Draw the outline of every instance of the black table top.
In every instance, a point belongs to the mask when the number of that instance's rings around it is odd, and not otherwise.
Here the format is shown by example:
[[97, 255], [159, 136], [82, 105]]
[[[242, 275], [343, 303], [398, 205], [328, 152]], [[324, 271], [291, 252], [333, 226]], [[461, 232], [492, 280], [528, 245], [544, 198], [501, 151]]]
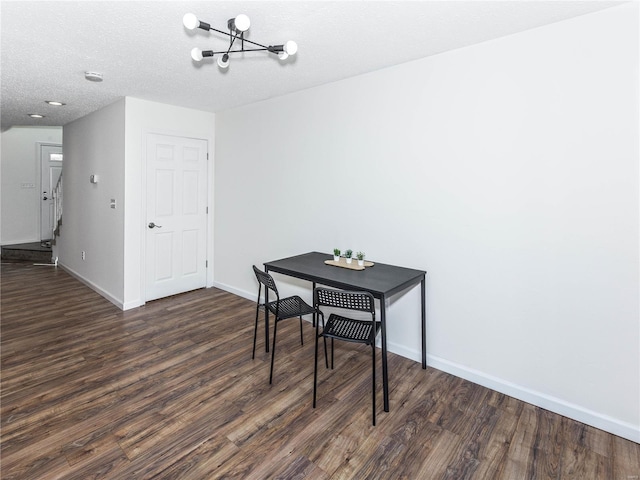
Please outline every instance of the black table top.
[[271, 272], [275, 272], [329, 286], [346, 290], [363, 290], [371, 292], [377, 298], [392, 295], [421, 282], [425, 277], [426, 271], [378, 263], [371, 267], [367, 267], [363, 270], [354, 270], [325, 264], [324, 260], [333, 260], [333, 255], [317, 252], [312, 252], [264, 263], [265, 268]]

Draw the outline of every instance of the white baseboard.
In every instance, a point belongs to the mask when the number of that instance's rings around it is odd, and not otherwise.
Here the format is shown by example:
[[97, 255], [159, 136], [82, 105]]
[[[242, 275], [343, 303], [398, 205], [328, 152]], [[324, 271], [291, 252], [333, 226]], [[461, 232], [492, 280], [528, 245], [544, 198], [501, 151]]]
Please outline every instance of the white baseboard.
[[237, 289], [228, 285], [214, 281], [212, 286], [241, 297], [249, 300], [256, 301], [256, 292], [249, 293], [243, 290]]
[[[110, 294], [81, 275], [77, 272], [61, 263], [58, 263], [58, 266], [67, 272], [72, 276], [93, 290], [112, 303], [118, 307], [122, 310], [126, 310], [125, 306], [121, 300], [117, 299]], [[133, 308], [132, 306], [128, 306], [128, 308]]]
[[452, 362], [433, 355], [427, 355], [427, 362], [429, 366], [523, 401], [558, 414], [605, 431], [640, 444], [640, 427], [566, 401], [561, 399], [505, 380]]
[[124, 311], [135, 308], [145, 305], [146, 302], [145, 302], [141, 300], [135, 300], [137, 301], [132, 301], [124, 303], [121, 308]]

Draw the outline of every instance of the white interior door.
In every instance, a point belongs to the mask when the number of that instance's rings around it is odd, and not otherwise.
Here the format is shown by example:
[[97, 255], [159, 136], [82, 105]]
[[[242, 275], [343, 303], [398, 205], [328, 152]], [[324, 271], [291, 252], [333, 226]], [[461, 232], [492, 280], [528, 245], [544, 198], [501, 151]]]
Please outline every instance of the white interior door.
[[40, 145], [40, 152], [41, 173], [40, 220], [40, 241], [51, 240], [53, 236], [54, 210], [53, 191], [62, 172], [62, 158], [63, 160], [62, 147], [59, 145]]
[[207, 218], [207, 154], [208, 144], [206, 140], [155, 134], [148, 134], [146, 140], [147, 180], [146, 235], [146, 301], [205, 287], [206, 282]]

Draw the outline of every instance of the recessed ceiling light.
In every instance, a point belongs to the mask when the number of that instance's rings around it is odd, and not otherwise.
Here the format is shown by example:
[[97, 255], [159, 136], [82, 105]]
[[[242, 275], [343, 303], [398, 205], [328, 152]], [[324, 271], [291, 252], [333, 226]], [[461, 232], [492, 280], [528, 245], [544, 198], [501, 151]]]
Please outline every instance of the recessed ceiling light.
[[37, 119], [44, 118], [44, 115], [32, 113], [27, 115], [29, 116], [29, 117]]
[[46, 103], [53, 106], [63, 106], [67, 104], [57, 101], [45, 101], [45, 103]]
[[102, 82], [103, 78], [103, 76], [101, 73], [97, 72], [86, 71], [85, 74], [85, 78], [90, 81], [97, 82]]

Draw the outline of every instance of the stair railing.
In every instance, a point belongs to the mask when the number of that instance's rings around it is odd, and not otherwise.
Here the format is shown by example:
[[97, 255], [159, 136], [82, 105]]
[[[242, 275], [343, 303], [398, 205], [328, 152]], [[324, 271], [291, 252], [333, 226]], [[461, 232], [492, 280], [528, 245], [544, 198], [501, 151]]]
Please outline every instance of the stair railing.
[[55, 240], [59, 233], [62, 222], [63, 204], [63, 178], [62, 174], [61, 174], [55, 187], [53, 191], [54, 218], [53, 225], [53, 234], [52, 238]]

